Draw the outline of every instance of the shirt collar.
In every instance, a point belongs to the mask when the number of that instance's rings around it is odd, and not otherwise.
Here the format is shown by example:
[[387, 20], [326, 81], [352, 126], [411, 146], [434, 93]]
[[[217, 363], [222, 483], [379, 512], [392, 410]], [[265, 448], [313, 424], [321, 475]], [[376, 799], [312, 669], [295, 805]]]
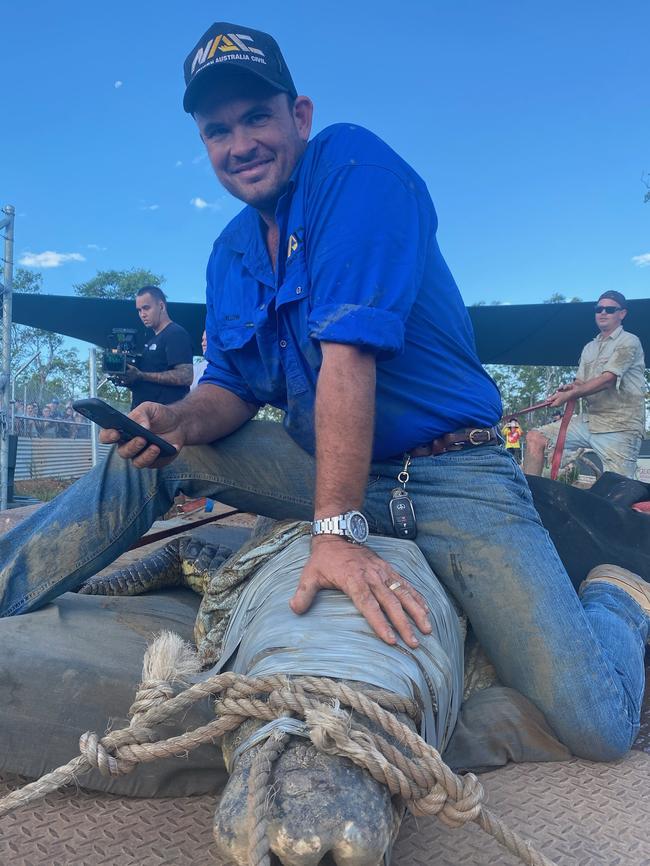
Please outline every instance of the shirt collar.
[[613, 332], [606, 337], [603, 337], [602, 333], [600, 333], [596, 336], [596, 340], [602, 341], [608, 339], [616, 339], [620, 335], [623, 330], [623, 326], [619, 325]]
[[253, 208], [247, 205], [239, 213], [231, 222], [221, 234], [220, 239], [234, 252], [244, 253], [250, 246], [251, 237], [257, 235], [261, 237], [261, 233], [259, 227], [259, 215]]
[[[223, 232], [220, 239], [226, 243], [229, 248], [235, 252], [244, 253], [250, 249], [252, 236], [258, 239], [263, 243], [259, 221], [259, 215], [255, 209], [248, 205], [246, 205]], [[311, 146], [311, 141], [294, 168], [289, 180], [287, 189], [280, 199], [276, 210], [276, 214], [283, 210], [299, 182], [299, 176], [305, 161], [305, 155]]]

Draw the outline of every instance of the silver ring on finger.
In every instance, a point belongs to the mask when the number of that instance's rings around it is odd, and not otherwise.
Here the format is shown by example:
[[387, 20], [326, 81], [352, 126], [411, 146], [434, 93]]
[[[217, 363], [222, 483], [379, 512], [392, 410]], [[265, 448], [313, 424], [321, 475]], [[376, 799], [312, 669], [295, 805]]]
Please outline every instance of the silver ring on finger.
[[390, 584], [387, 588], [392, 591], [394, 592], [402, 586], [402, 583], [399, 581], [394, 581], [394, 582]]

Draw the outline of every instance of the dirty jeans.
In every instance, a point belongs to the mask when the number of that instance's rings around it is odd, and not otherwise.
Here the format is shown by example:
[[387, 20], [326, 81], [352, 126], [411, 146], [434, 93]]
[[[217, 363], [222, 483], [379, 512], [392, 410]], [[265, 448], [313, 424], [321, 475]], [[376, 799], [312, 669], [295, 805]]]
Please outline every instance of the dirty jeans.
[[[641, 608], [621, 589], [603, 584], [592, 585], [580, 601], [535, 510], [523, 473], [501, 446], [480, 446], [475, 449], [412, 460], [409, 485], [418, 517], [418, 543], [434, 572], [465, 610], [502, 683], [518, 690], [538, 706], [561, 741], [576, 755], [596, 760], [612, 760], [625, 754], [637, 736], [644, 685], [643, 659], [649, 624]], [[135, 542], [171, 505], [175, 495], [206, 496], [242, 510], [277, 518], [311, 519], [313, 510], [314, 460], [292, 441], [279, 424], [253, 421], [215, 445], [186, 447], [174, 462], [162, 470], [136, 470], [113, 450], [106, 460], [0, 540], [0, 616], [25, 613], [78, 586]], [[387, 505], [401, 461], [387, 460], [372, 464], [364, 508], [373, 532], [392, 534]]]
[[[604, 471], [611, 471], [635, 479], [642, 437], [634, 432], [621, 431], [602, 433], [595, 433], [591, 431], [589, 424], [577, 416], [573, 416], [569, 424], [563, 452], [562, 465], [569, 461], [579, 449], [592, 449], [602, 461]], [[548, 450], [552, 453], [558, 438], [560, 422], [556, 421], [535, 429], [549, 440]]]

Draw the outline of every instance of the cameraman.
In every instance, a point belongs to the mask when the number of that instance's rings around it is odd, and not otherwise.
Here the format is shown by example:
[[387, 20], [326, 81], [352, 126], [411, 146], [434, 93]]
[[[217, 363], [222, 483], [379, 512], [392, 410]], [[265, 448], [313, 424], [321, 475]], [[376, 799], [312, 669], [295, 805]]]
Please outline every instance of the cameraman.
[[193, 356], [190, 336], [185, 329], [171, 320], [167, 312], [166, 297], [158, 286], [143, 286], [136, 294], [136, 308], [143, 324], [153, 330], [154, 335], [145, 345], [143, 355], [138, 361], [138, 366], [127, 365], [126, 372], [119, 377], [119, 382], [132, 390], [132, 409], [146, 401], [167, 404], [173, 403], [188, 395], [193, 376]]

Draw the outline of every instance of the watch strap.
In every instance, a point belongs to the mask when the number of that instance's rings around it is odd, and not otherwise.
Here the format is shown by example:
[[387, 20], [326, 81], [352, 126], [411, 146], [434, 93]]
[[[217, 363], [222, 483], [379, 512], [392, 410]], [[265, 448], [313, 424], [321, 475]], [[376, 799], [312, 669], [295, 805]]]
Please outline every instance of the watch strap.
[[326, 534], [347, 537], [347, 520], [345, 514], [335, 516], [312, 521], [312, 535], [321, 535]]
[[[362, 544], [367, 540], [368, 534], [368, 524], [364, 515], [360, 511], [352, 510], [342, 514], [316, 520], [312, 522], [312, 536], [329, 535], [334, 535], [345, 538], [348, 541], [355, 544]], [[352, 529], [353, 521], [360, 519], [365, 530], [360, 535]]]

